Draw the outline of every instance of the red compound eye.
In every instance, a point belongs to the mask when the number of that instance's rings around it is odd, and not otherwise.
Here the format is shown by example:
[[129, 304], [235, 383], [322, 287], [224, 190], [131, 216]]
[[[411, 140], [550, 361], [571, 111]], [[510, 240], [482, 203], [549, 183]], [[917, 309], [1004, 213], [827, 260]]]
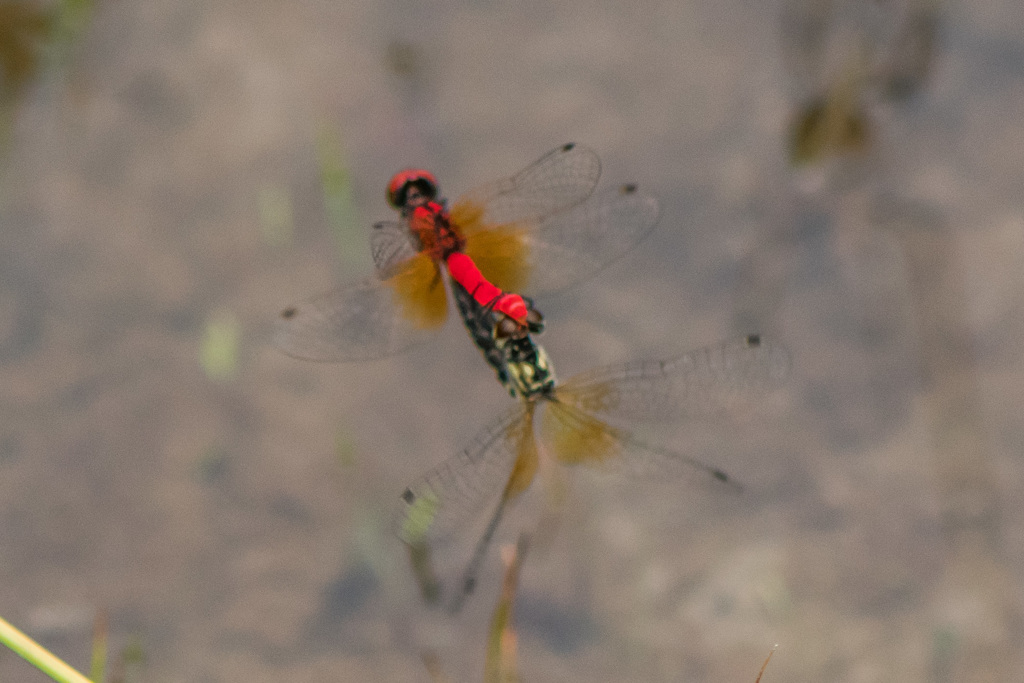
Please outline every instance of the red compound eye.
[[403, 209], [409, 186], [414, 185], [431, 201], [437, 196], [438, 184], [434, 175], [427, 171], [418, 169], [406, 169], [394, 175], [388, 183], [387, 192], [387, 201], [394, 209]]

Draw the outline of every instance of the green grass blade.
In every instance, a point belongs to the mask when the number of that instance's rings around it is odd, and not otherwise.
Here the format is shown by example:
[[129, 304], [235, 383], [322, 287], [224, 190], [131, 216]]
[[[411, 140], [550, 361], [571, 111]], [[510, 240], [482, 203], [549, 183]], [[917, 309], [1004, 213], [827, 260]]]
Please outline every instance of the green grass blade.
[[107, 619], [105, 611], [100, 610], [95, 619], [92, 647], [92, 658], [89, 678], [94, 683], [104, 683], [106, 676], [108, 633]]
[[5, 620], [0, 617], [0, 641], [27, 661], [59, 683], [90, 683], [89, 679], [79, 673]]

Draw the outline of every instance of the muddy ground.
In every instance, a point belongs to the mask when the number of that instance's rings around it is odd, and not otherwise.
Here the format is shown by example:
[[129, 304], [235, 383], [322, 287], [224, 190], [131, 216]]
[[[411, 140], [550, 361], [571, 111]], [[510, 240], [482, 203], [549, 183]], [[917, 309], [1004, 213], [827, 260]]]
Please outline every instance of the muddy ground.
[[[389, 216], [383, 186], [394, 171], [410, 165], [434, 169], [449, 196], [518, 169], [562, 142], [582, 141], [602, 154], [605, 186], [633, 180], [662, 199], [662, 219], [652, 238], [591, 281], [538, 303], [548, 319], [543, 341], [564, 378], [599, 364], [662, 357], [754, 330], [786, 344], [793, 358], [793, 378], [763, 416], [693, 447], [745, 485], [742, 495], [672, 480], [636, 482], [579, 474], [557, 534], [524, 568], [518, 614], [522, 676], [527, 681], [752, 681], [772, 645], [779, 644], [764, 681], [1009, 681], [1019, 675], [1024, 641], [1020, 588], [1024, 556], [1024, 380], [1024, 199], [1024, 16], [1015, 0], [981, 0], [941, 7], [934, 62], [923, 90], [899, 102], [867, 92], [867, 150], [855, 159], [795, 171], [787, 161], [787, 128], [816, 78], [801, 70], [780, 3], [572, 2], [125, 2], [99, 2], [62, 63], [44, 70], [15, 104], [0, 191], [0, 613], [85, 670], [96, 610], [109, 616], [113, 657], [130, 645], [145, 653], [134, 681], [430, 681], [420, 657], [431, 649], [454, 681], [478, 680], [501, 568], [492, 556], [477, 594], [462, 615], [451, 620], [422, 607], [390, 523], [404, 485], [463, 445], [510, 402], [452, 320], [436, 340], [400, 357], [367, 364], [317, 365], [289, 359], [268, 346], [271, 324], [282, 306], [369, 272], [368, 226]], [[883, 55], [908, 3], [877, 2], [866, 13], [846, 12], [829, 44], [840, 54]], [[239, 333], [235, 370], [211, 371], [200, 353], [215, 331]], [[0, 681], [47, 680], [7, 651], [0, 653]], [[697, 441], [686, 423], [656, 435], [679, 450]], [[529, 516], [526, 502], [500, 539], [507, 543]], [[324, 201], [324, 166], [334, 169], [334, 203]], [[847, 56], [821, 72], [850, 74]]]

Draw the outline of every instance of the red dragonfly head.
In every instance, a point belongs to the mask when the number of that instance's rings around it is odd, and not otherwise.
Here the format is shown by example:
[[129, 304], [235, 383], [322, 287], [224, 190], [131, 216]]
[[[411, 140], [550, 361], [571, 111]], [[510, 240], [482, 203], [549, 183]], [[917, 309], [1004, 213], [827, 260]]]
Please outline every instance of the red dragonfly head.
[[425, 204], [435, 199], [438, 193], [438, 184], [434, 175], [427, 171], [418, 169], [406, 169], [394, 175], [387, 185], [387, 201], [394, 208], [398, 210], [411, 209]]

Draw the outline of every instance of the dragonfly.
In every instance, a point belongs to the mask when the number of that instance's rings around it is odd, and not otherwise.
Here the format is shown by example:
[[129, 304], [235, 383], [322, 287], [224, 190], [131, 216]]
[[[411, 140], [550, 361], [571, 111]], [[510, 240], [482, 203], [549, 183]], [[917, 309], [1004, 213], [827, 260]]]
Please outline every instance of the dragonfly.
[[530, 488], [540, 471], [558, 471], [551, 464], [567, 467], [584, 466], [648, 475], [688, 474], [737, 489], [738, 485], [725, 472], [694, 457], [643, 441], [634, 434], [634, 425], [659, 421], [702, 420], [719, 421], [751, 412], [785, 381], [791, 364], [786, 349], [755, 334], [696, 350], [666, 360], [633, 362], [591, 370], [559, 384], [545, 350], [527, 333], [499, 322], [493, 331], [521, 400], [481, 431], [466, 448], [432, 470], [403, 492], [398, 534], [408, 547], [426, 598], [436, 600], [440, 590], [428, 570], [431, 549], [458, 535], [458, 531], [492, 504], [489, 520], [474, 548], [448, 607], [455, 613], [472, 592], [490, 544], [509, 506]]
[[[467, 256], [490, 284], [503, 292], [528, 292], [532, 295], [554, 292], [583, 281], [626, 253], [651, 232], [659, 216], [658, 201], [630, 184], [595, 193], [601, 170], [599, 156], [588, 147], [570, 143], [555, 149], [516, 174], [471, 190], [449, 206], [440, 195], [436, 178], [425, 170], [409, 169], [396, 174], [387, 185], [388, 203], [399, 212], [399, 219], [375, 224], [370, 239], [376, 274], [284, 309], [275, 330], [275, 345], [290, 356], [315, 361], [348, 361], [371, 360], [398, 353], [428, 338], [446, 321], [448, 306], [443, 274], [453, 257]], [[502, 376], [500, 355], [481, 347], [488, 362]], [[533, 300], [526, 299], [528, 310], [506, 311], [526, 325]], [[478, 345], [491, 343], [487, 332], [469, 332]], [[471, 293], [456, 291], [456, 303], [469, 305]], [[537, 331], [540, 315], [534, 315], [533, 331]], [[460, 308], [464, 321], [472, 313]], [[451, 286], [454, 292], [461, 287], [456, 279]]]

